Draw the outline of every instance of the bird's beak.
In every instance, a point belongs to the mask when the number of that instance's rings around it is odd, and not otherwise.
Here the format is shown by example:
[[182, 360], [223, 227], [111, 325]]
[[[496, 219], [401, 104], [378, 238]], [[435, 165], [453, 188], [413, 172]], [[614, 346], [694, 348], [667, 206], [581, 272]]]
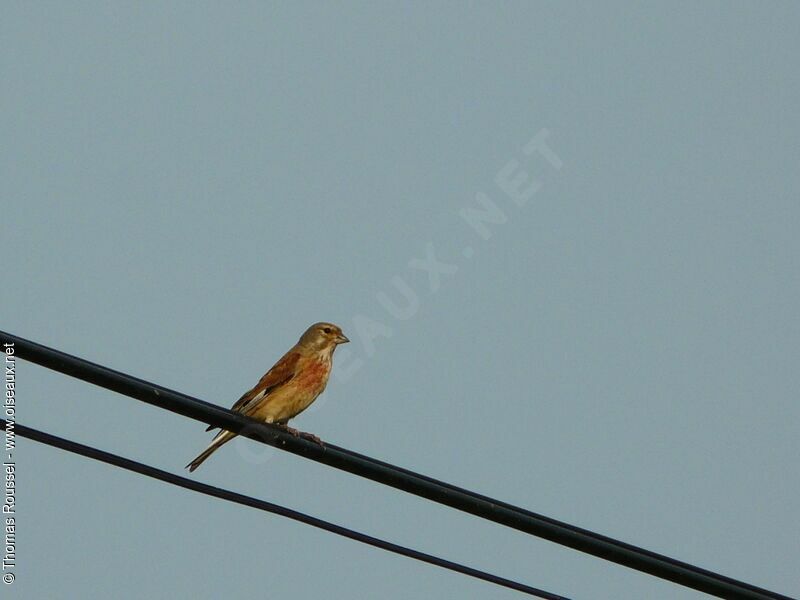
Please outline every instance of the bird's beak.
[[342, 344], [350, 342], [350, 340], [343, 334], [339, 334], [339, 335], [336, 339], [336, 343], [338, 344]]

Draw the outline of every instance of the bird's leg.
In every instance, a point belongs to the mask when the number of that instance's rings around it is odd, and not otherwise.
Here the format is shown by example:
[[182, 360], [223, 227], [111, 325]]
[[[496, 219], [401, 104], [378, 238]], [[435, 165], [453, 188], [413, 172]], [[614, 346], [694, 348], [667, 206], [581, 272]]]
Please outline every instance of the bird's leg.
[[298, 430], [288, 426], [287, 424], [279, 423], [275, 423], [274, 425], [279, 428], [295, 437], [301, 437], [308, 440], [316, 443], [322, 447], [326, 447], [325, 446], [324, 442], [317, 436], [313, 434], [305, 432], [301, 432]]
[[288, 426], [287, 424], [281, 423], [276, 423], [275, 426], [295, 437], [298, 437], [302, 434], [298, 430]]
[[313, 434], [306, 432], [300, 432], [300, 436], [311, 441], [316, 443], [324, 448], [325, 446], [324, 442], [317, 436]]

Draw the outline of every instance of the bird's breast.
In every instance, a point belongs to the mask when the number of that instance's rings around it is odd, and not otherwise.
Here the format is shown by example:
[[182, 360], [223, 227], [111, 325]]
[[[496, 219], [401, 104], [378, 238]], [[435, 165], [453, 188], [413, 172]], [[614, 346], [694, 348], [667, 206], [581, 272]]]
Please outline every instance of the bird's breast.
[[308, 407], [325, 389], [331, 369], [331, 361], [309, 359], [307, 363], [299, 366], [298, 373], [287, 384], [272, 392], [265, 403], [253, 416], [271, 422], [285, 422], [297, 415]]
[[297, 386], [307, 387], [310, 391], [319, 388], [317, 393], [321, 393], [327, 382], [331, 369], [331, 361], [311, 359], [300, 372], [296, 377]]

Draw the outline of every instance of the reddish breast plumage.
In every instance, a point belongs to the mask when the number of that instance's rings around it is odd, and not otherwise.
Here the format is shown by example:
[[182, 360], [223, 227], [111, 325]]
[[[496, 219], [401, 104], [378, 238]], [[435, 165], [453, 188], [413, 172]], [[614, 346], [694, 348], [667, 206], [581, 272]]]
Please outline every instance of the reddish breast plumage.
[[314, 354], [301, 356], [297, 363], [297, 369], [293, 378], [283, 385], [278, 387], [269, 393], [265, 400], [250, 416], [268, 422], [285, 423], [305, 410], [325, 389], [331, 369], [331, 361]]
[[296, 377], [298, 386], [307, 387], [309, 391], [318, 389], [317, 393], [321, 393], [326, 385], [331, 369], [331, 361], [322, 359], [310, 358], [309, 357], [307, 367]]

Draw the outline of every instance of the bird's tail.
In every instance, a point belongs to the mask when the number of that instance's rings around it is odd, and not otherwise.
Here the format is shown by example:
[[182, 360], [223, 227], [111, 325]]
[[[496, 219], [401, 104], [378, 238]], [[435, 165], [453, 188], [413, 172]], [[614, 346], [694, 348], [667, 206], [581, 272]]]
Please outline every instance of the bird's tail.
[[236, 434], [226, 430], [222, 430], [215, 436], [209, 446], [185, 467], [189, 469], [189, 472], [192, 472], [198, 467], [215, 451], [231, 439], [236, 436]]

